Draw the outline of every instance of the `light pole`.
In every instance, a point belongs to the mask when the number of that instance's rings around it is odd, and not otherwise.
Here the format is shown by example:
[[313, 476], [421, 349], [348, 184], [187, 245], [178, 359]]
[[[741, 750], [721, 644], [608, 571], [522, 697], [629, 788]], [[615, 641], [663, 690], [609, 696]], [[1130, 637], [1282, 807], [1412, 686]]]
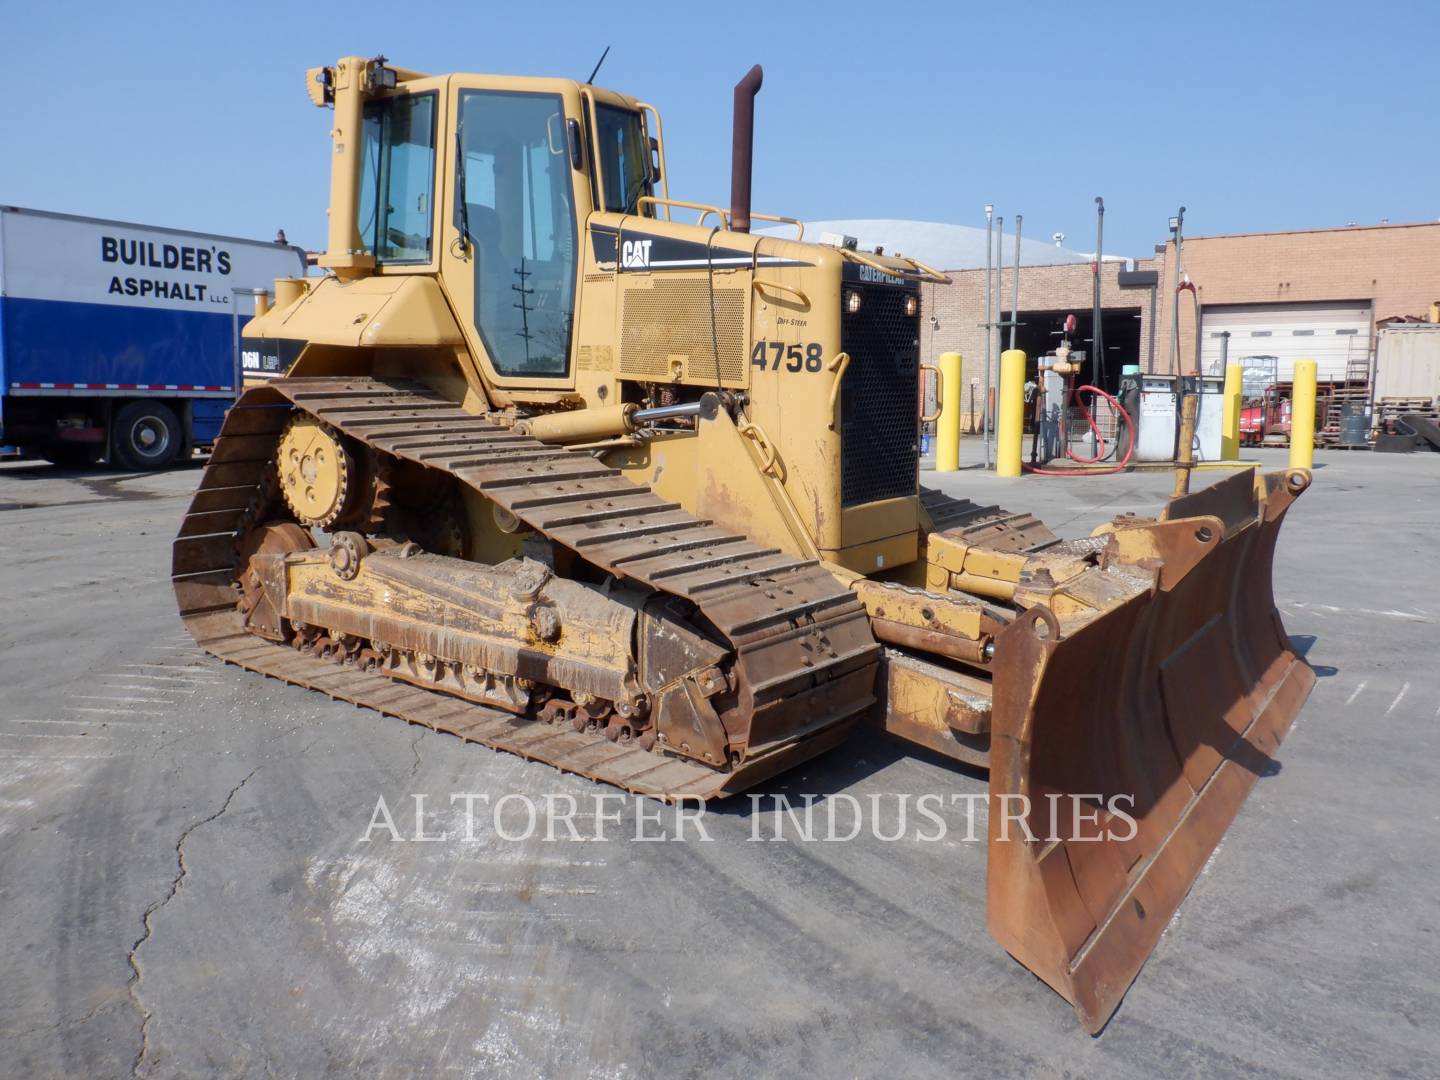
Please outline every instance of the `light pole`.
[[1016, 347], [1016, 338], [1018, 319], [1018, 307], [1020, 284], [1021, 234], [1023, 219], [1023, 215], [1017, 213], [1015, 220], [1016, 232], [1014, 250], [1014, 279], [1012, 285], [1012, 308], [1010, 324], [1009, 347], [1013, 351]]
[[1097, 208], [1097, 232], [1093, 294], [1092, 329], [1092, 340], [1095, 356], [1095, 361], [1092, 369], [1096, 378], [1096, 384], [1104, 388], [1105, 384], [1105, 363], [1103, 339], [1102, 308], [1103, 238], [1103, 227], [1104, 205], [1102, 197], [1096, 196], [1095, 201]]
[[985, 336], [985, 357], [982, 394], [982, 430], [984, 442], [985, 467], [989, 468], [991, 463], [990, 448], [989, 413], [990, 371], [992, 359], [991, 338], [992, 310], [992, 296], [991, 265], [993, 234], [993, 204], [986, 204], [985, 211], [987, 226], [985, 284], [985, 316], [983, 325]]
[[1169, 225], [1173, 237], [1175, 249], [1174, 267], [1172, 273], [1172, 290], [1169, 298], [1172, 308], [1172, 328], [1169, 353], [1169, 369], [1173, 374], [1180, 375], [1177, 363], [1177, 355], [1179, 347], [1179, 328], [1178, 295], [1181, 273], [1183, 216], [1186, 208], [1181, 206], [1177, 215], [1169, 219]]

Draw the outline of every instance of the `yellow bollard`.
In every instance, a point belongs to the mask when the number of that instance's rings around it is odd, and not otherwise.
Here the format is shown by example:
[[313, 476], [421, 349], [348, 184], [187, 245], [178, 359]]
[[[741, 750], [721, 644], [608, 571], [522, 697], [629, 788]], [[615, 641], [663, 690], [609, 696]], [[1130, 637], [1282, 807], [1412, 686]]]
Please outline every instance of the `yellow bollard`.
[[1290, 468], [1313, 468], [1315, 427], [1317, 364], [1313, 359], [1296, 360], [1293, 377], [1289, 461]]
[[936, 435], [936, 471], [958, 471], [963, 387], [962, 382], [962, 354], [947, 351], [940, 356], [939, 363], [942, 384]]
[[1221, 443], [1221, 461], [1233, 461], [1239, 458], [1239, 429], [1242, 398], [1243, 368], [1238, 364], [1227, 364], [1225, 373]]
[[1021, 475], [1021, 461], [1024, 415], [1024, 387], [1026, 368], [1026, 355], [1021, 349], [1003, 351], [1000, 359], [999, 402], [997, 412], [997, 438], [996, 475], [1003, 477], [1017, 477]]

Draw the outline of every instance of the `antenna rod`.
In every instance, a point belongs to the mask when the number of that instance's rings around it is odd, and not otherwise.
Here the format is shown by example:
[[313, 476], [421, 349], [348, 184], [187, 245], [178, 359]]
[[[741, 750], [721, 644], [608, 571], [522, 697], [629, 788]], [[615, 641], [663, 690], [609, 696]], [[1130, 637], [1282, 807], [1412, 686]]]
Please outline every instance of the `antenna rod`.
[[610, 50], [611, 46], [607, 45], [592, 71], [586, 81], [586, 85], [593, 84], [594, 79], [604, 62]]

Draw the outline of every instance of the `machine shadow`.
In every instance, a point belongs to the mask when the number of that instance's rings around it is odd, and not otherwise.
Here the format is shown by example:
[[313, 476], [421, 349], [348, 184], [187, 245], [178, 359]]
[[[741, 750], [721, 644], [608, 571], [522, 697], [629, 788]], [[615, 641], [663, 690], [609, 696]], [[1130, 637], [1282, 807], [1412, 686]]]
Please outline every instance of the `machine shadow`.
[[[861, 725], [844, 744], [845, 752], [831, 750], [752, 787], [741, 797], [733, 797], [707, 804], [707, 812], [748, 820], [759, 807], [761, 813], [772, 812], [774, 798], [785, 797], [796, 801], [808, 795], [820, 800], [848, 791], [887, 769], [902, 762], [917, 763], [938, 768], [954, 776], [956, 789], [983, 791], [988, 783], [988, 770], [959, 762], [868, 725]], [[898, 789], [913, 788], [914, 774], [908, 774], [906, 783], [888, 794], [924, 793]]]
[[[1291, 647], [1299, 657], [1309, 663], [1308, 658], [1309, 653], [1319, 639], [1315, 635], [1305, 634], [1287, 636]], [[1323, 665], [1309, 664], [1317, 677], [1322, 678], [1332, 677], [1338, 674], [1340, 669], [1331, 665]]]

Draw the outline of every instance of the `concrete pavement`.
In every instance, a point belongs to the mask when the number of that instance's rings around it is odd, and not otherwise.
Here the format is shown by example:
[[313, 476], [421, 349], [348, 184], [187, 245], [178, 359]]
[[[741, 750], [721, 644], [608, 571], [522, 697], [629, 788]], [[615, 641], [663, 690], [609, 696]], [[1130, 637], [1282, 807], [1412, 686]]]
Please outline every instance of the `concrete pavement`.
[[[964, 842], [962, 814], [946, 810], [946, 840], [919, 840], [901, 819], [896, 794], [984, 792], [983, 777], [874, 734], [773, 781], [765, 793], [853, 795], [894, 842], [752, 842], [758, 820], [743, 801], [706, 816], [712, 842], [634, 842], [632, 805], [606, 841], [503, 840], [490, 822], [466, 841], [453, 793], [574, 796], [582, 833], [595, 828], [594, 785], [222, 665], [200, 654], [180, 629], [167, 583], [169, 545], [198, 469], [148, 476], [62, 473], [40, 463], [0, 464], [0, 591], [7, 617], [0, 629], [0, 904], [8, 931], [0, 941], [0, 1074], [16, 1076], [427, 1076], [874, 1075], [1346, 1076], [1431, 1072], [1440, 1053], [1436, 842], [1440, 840], [1440, 673], [1432, 657], [1440, 610], [1435, 538], [1440, 534], [1440, 455], [1328, 454], [1289, 518], [1279, 551], [1275, 591], [1288, 627], [1322, 677], [1270, 776], [1262, 780], [1104, 1035], [1085, 1037], [1065, 1003], [1005, 955], [984, 930], [984, 844]], [[1169, 491], [1169, 474], [1004, 481], [970, 470], [926, 479], [955, 494], [1030, 510], [1071, 536], [1123, 511], [1152, 512]], [[446, 842], [362, 840], [383, 796], [403, 835], [413, 836], [416, 795]]]

